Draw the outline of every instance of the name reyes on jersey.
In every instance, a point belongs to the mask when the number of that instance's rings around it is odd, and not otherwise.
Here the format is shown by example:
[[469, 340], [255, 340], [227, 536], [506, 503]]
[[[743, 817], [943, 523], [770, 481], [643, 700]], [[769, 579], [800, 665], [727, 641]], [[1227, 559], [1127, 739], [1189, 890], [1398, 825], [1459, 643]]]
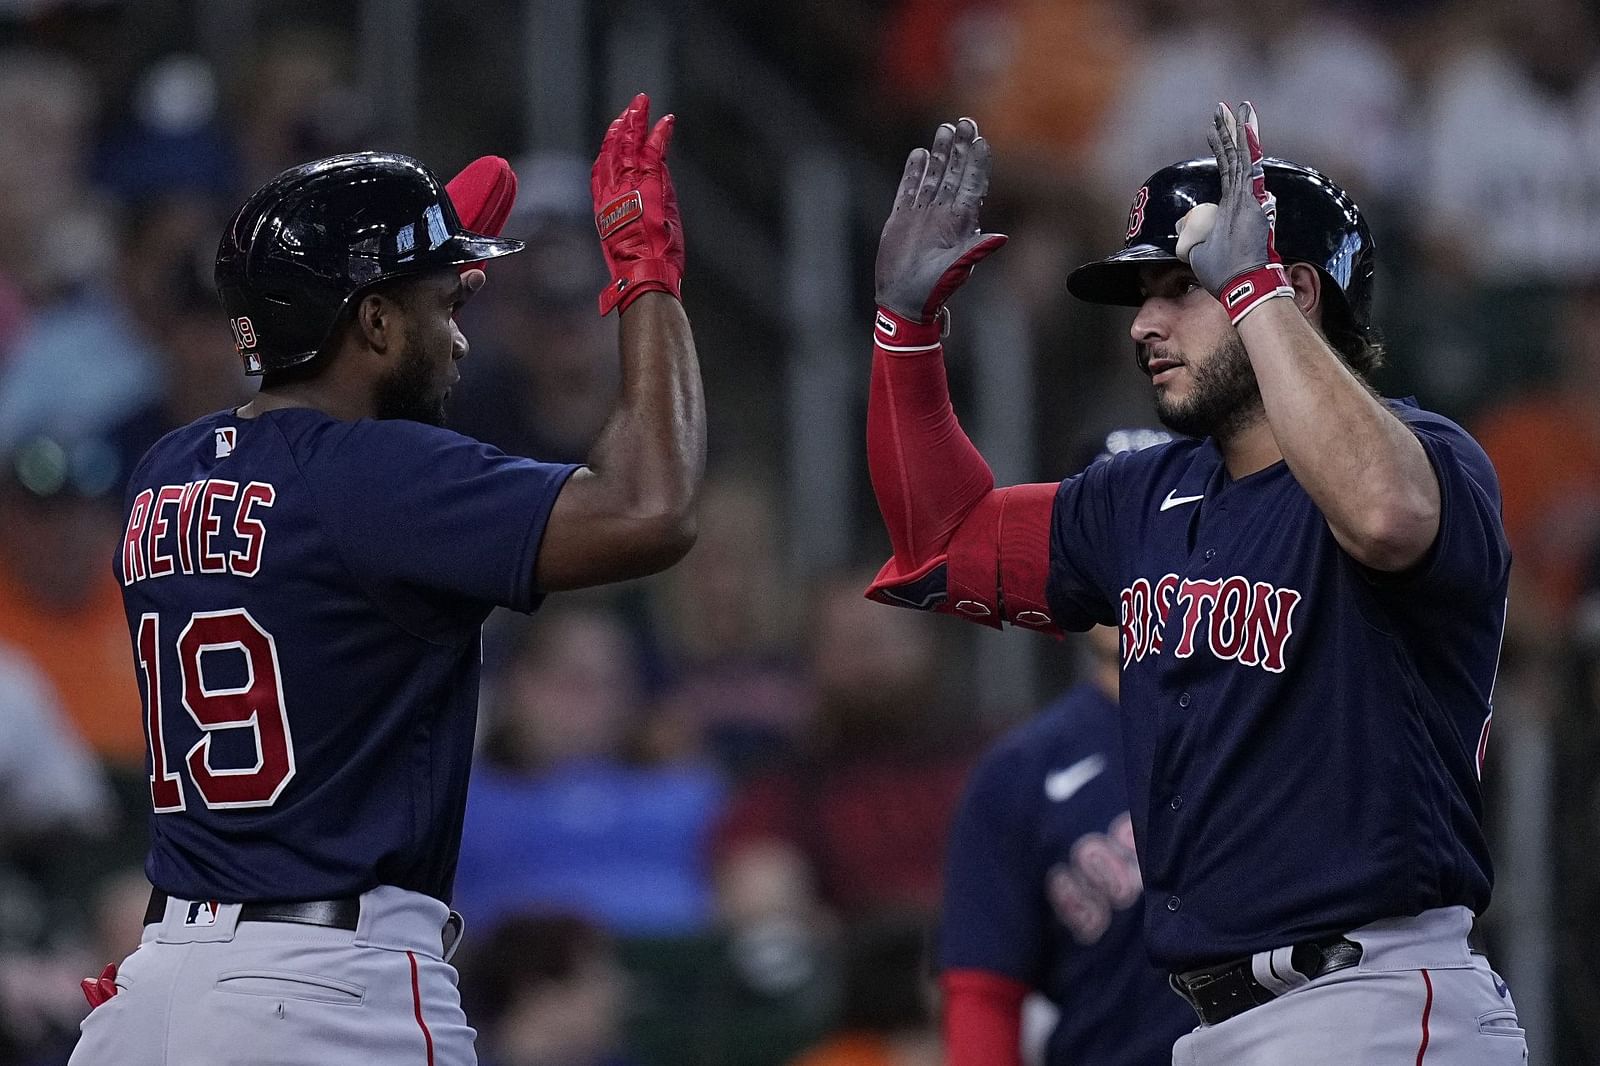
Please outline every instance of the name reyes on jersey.
[[225, 574], [251, 578], [259, 571], [267, 530], [260, 511], [273, 506], [277, 492], [269, 482], [252, 481], [244, 485], [225, 479], [205, 479], [141, 491], [134, 499], [122, 541], [121, 576], [124, 585], [174, 574]]
[[1284, 671], [1286, 648], [1293, 631], [1293, 613], [1303, 596], [1299, 591], [1237, 576], [1203, 580], [1182, 578], [1170, 573], [1154, 582], [1140, 577], [1120, 593], [1120, 626], [1123, 667], [1161, 653], [1167, 645], [1169, 622], [1176, 618], [1177, 636], [1170, 653], [1177, 658], [1190, 658], [1203, 642], [1215, 657], [1276, 673]]

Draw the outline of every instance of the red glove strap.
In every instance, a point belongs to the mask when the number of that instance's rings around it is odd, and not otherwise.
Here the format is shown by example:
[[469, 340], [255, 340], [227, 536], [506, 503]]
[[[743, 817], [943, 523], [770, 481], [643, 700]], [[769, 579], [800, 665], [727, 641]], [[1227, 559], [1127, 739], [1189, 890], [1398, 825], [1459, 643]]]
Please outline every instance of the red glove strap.
[[1219, 298], [1235, 327], [1250, 312], [1266, 300], [1283, 296], [1293, 297], [1294, 292], [1280, 263], [1268, 263], [1231, 278], [1223, 288]]
[[647, 292], [658, 291], [667, 293], [681, 301], [681, 271], [673, 264], [664, 260], [640, 260], [630, 264], [625, 274], [616, 278], [599, 296], [599, 309], [602, 317], [614, 310], [625, 311], [635, 299]]

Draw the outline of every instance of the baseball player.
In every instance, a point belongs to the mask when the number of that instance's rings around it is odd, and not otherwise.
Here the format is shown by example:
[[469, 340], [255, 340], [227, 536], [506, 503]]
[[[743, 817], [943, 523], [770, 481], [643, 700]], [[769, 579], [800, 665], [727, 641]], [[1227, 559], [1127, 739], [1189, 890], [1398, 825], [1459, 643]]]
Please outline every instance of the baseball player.
[[146, 712], [152, 809], [148, 875], [154, 886], [141, 945], [119, 969], [85, 985], [93, 1003], [72, 1064], [473, 1064], [476, 1056], [448, 960], [462, 929], [447, 907], [458, 851], [477, 709], [481, 625], [495, 604], [532, 612], [546, 593], [643, 575], [669, 566], [688, 548], [705, 447], [701, 387], [689, 326], [678, 298], [685, 252], [666, 156], [673, 116], [650, 127], [643, 94], [610, 126], [591, 173], [599, 235], [612, 276], [599, 307], [619, 311], [623, 386], [613, 415], [583, 467], [519, 460], [442, 428], [445, 400], [468, 348], [454, 314], [486, 280], [479, 263], [522, 248], [496, 236], [516, 190], [503, 159], [481, 160], [446, 187], [416, 159], [377, 152], [339, 156], [289, 169], [250, 197], [226, 229], [215, 274], [247, 373], [263, 376], [256, 399], [166, 435], [141, 461], [129, 486], [126, 530], [117, 558]]
[[1193, 1026], [1193, 1012], [1170, 992], [1164, 972], [1149, 964], [1141, 942], [1141, 883], [1122, 773], [1122, 745], [1117, 710], [1119, 660], [1117, 630], [1098, 625], [1090, 632], [1091, 664], [1088, 677], [1030, 720], [1002, 737], [975, 769], [952, 829], [939, 934], [939, 959], [949, 1066], [1019, 1066], [1024, 999], [1031, 992], [1040, 993], [1059, 1010], [1044, 1053], [1047, 1066], [1156, 1066], [1170, 1061], [1172, 1043]]
[[1324, 174], [1262, 156], [1253, 108], [1216, 111], [1210, 158], [1162, 168], [1136, 192], [1122, 250], [1072, 272], [1067, 287], [1081, 298], [1138, 307], [1130, 330], [1161, 421], [1189, 439], [1117, 456], [1061, 483], [995, 489], [989, 469], [953, 418], [939, 343], [946, 299], [1006, 237], [978, 229], [990, 153], [970, 119], [941, 127], [930, 150], [912, 152], [877, 253], [875, 348], [868, 419], [868, 463], [895, 554], [868, 591], [878, 600], [1044, 631], [1120, 626], [1121, 714], [1128, 796], [1143, 878], [1146, 947], [1201, 1022], [1174, 1046], [1175, 1064], [1519, 1063], [1526, 1046], [1508, 990], [1466, 940], [1474, 917], [1489, 904], [1491, 878], [1478, 792], [1510, 569], [1494, 470], [1462, 428], [1409, 402], [1379, 399], [1362, 378], [1379, 354], [1367, 335], [1374, 257], [1371, 236], [1355, 203]]

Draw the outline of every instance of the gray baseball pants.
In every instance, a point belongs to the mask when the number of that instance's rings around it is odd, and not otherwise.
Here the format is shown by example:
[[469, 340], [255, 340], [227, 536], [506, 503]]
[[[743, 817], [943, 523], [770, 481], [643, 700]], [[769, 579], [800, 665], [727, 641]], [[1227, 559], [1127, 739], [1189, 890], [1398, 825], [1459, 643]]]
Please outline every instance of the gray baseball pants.
[[186, 900], [168, 899], [163, 922], [146, 926], [139, 948], [121, 964], [116, 982], [120, 992], [87, 1016], [69, 1066], [365, 1066], [375, 1063], [423, 1066], [476, 1066], [474, 1034], [461, 1009], [455, 969], [446, 961], [442, 940], [449, 909], [437, 899], [391, 886], [364, 893], [356, 931], [277, 922], [238, 922], [239, 904], [192, 907]]
[[[1526, 1043], [1509, 991], [1484, 957], [1470, 951], [1467, 940], [1473, 917], [1465, 907], [1431, 910], [1414, 917], [1383, 920], [1345, 934], [1364, 947], [1359, 964], [1283, 990], [1276, 998], [1213, 1026], [1201, 1026], [1175, 1043], [1173, 1066], [1434, 1066], [1520, 1066], [1527, 1061]], [[1264, 951], [1254, 958], [1256, 978], [1266, 985], [1274, 972]]]

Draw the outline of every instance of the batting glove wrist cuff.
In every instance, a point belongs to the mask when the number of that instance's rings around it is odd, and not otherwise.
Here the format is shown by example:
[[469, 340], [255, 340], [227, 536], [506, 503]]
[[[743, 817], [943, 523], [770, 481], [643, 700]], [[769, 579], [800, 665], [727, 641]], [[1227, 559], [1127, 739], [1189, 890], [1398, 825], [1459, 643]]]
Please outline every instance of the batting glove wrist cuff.
[[1281, 263], [1270, 262], [1235, 275], [1223, 286], [1218, 296], [1234, 327], [1253, 310], [1267, 300], [1279, 297], [1293, 297], [1294, 292]]
[[877, 347], [893, 354], [904, 354], [936, 350], [949, 329], [949, 311], [941, 306], [931, 320], [925, 322], [908, 318], [881, 305], [877, 310], [874, 321], [874, 342]]
[[599, 310], [602, 317], [614, 310], [623, 311], [637, 298], [647, 292], [655, 291], [666, 292], [681, 301], [681, 268], [675, 263], [662, 259], [647, 259], [630, 262], [625, 273], [619, 274], [599, 295]]

